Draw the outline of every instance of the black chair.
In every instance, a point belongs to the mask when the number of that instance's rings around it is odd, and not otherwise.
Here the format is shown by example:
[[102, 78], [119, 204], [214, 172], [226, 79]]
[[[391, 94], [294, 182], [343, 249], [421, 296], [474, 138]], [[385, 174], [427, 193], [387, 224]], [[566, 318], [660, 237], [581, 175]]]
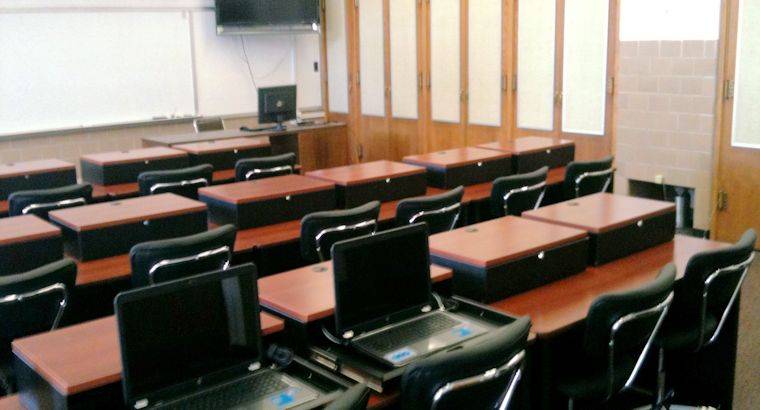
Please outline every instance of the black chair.
[[296, 160], [296, 153], [286, 153], [286, 154], [264, 157], [243, 159], [238, 161], [235, 166], [235, 178], [238, 182], [265, 178], [282, 175], [292, 174], [295, 172]]
[[[698, 353], [718, 340], [730, 312], [735, 303], [755, 255], [754, 250], [758, 236], [753, 229], [746, 231], [737, 243], [729, 247], [697, 253], [689, 259], [683, 277], [675, 287], [673, 304], [664, 324], [659, 338], [660, 348], [660, 363], [664, 361], [665, 355]], [[658, 389], [659, 405], [670, 400], [670, 393], [665, 397], [665, 378], [664, 369], [661, 365]]]
[[563, 193], [565, 200], [601, 192], [608, 192], [611, 188], [615, 170], [612, 165], [614, 158], [610, 156], [597, 161], [580, 162], [574, 161], [567, 165], [565, 177], [563, 184]]
[[133, 247], [130, 252], [130, 258], [132, 270], [132, 283], [134, 288], [152, 285], [180, 278], [215, 270], [227, 268], [230, 264], [236, 236], [236, 228], [232, 225], [226, 225], [209, 231], [184, 237], [142, 243]]
[[549, 168], [545, 166], [533, 172], [502, 177], [498, 178], [494, 181], [491, 196], [491, 210], [494, 217], [509, 215], [519, 216], [525, 211], [538, 208], [541, 204], [546, 190], [547, 173]]
[[213, 166], [206, 164], [192, 167], [174, 170], [150, 171], [139, 174], [138, 180], [140, 195], [144, 196], [170, 192], [196, 200], [198, 196], [197, 192], [199, 188], [205, 187], [211, 184], [213, 177]]
[[522, 374], [528, 334], [531, 325], [528, 316], [518, 319], [513, 323], [481, 337], [475, 344], [464, 347], [459, 346], [410, 364], [403, 374], [401, 384], [401, 408], [412, 410], [433, 409], [504, 409], [508, 408]]
[[325, 410], [366, 410], [370, 395], [370, 391], [365, 384], [360, 383], [355, 385], [343, 393], [343, 394], [330, 404], [323, 409]]
[[7, 394], [14, 393], [14, 378], [11, 367], [12, 360], [11, 343], [14, 339], [56, 329], [59, 324], [69, 301], [69, 294], [76, 284], [77, 266], [71, 259], [63, 259], [27, 272], [0, 277], [0, 327], [0, 396], [3, 391]]
[[462, 210], [461, 202], [464, 192], [464, 188], [460, 186], [452, 190], [442, 194], [431, 196], [406, 199], [399, 202], [397, 206], [396, 225], [401, 226], [422, 222], [427, 223], [431, 235], [437, 233], [448, 231], [454, 229], [460, 217]]
[[301, 237], [300, 242], [301, 254], [304, 260], [310, 263], [314, 263], [330, 259], [330, 254], [332, 246], [335, 242], [369, 234], [375, 233], [377, 229], [377, 221], [380, 210], [380, 202], [374, 201], [352, 209], [318, 212], [307, 215], [301, 220]]
[[208, 131], [215, 131], [224, 130], [224, 120], [220, 117], [209, 117], [207, 118], [199, 118], [194, 120], [193, 124], [195, 132], [198, 133]]
[[655, 340], [673, 298], [673, 287], [676, 271], [674, 264], [669, 264], [662, 269], [655, 280], [637, 289], [625, 292], [609, 294], [598, 297], [591, 305], [586, 320], [583, 344], [580, 352], [572, 352], [568, 369], [559, 377], [558, 388], [568, 399], [568, 409], [572, 409], [576, 401], [596, 404], [606, 402], [619, 393], [638, 390], [634, 383]]
[[9, 205], [9, 216], [15, 216], [29, 214], [34, 214], [44, 219], [48, 219], [48, 213], [53, 210], [85, 205], [92, 202], [92, 186], [88, 184], [77, 184], [63, 187], [39, 190], [20, 191], [12, 193], [8, 199]]

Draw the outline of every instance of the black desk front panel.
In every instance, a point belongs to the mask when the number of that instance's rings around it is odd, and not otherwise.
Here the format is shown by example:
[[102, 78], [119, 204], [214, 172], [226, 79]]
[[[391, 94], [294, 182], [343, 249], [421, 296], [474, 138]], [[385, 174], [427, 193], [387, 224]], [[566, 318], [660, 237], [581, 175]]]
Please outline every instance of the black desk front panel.
[[173, 158], [149, 160], [119, 164], [107, 165], [104, 166], [83, 160], [81, 162], [82, 176], [85, 181], [95, 184], [102, 185], [110, 185], [136, 182], [140, 173], [151, 171], [181, 169], [189, 166], [189, 160], [187, 156], [182, 156]]
[[490, 182], [499, 177], [511, 175], [512, 171], [512, 162], [511, 158], [505, 158], [501, 159], [486, 161], [455, 167], [445, 168], [431, 167], [427, 168], [428, 182], [428, 186], [444, 189], [453, 189], [460, 185], [464, 186], [473, 185], [486, 182]]
[[340, 185], [336, 187], [337, 193], [338, 207], [346, 209], [360, 206], [372, 201], [386, 202], [413, 197], [424, 196], [427, 191], [427, 177], [425, 172], [401, 177], [383, 179], [375, 181], [360, 184], [344, 186]]
[[67, 170], [48, 172], [35, 174], [21, 175], [0, 179], [0, 200], [7, 200], [12, 193], [21, 191], [47, 189], [55, 188], [77, 184], [76, 172], [74, 168]]

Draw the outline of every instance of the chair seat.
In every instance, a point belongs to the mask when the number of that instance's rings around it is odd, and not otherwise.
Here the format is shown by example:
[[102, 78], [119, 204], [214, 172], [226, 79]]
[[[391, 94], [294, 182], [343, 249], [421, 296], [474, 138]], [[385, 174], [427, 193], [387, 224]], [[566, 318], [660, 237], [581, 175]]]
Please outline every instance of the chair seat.
[[[673, 321], [672, 323], [668, 323], [663, 328], [660, 337], [660, 343], [666, 351], [684, 351], [696, 349], [700, 333], [699, 326], [694, 326], [692, 322]], [[707, 314], [705, 320], [705, 337], [712, 335], [718, 326], [718, 320], [713, 314]]]
[[[572, 366], [566, 377], [562, 377], [557, 384], [559, 391], [566, 396], [574, 399], [589, 400], [604, 400], [607, 395], [608, 378], [606, 369], [599, 366], [590, 366], [591, 363], [598, 360], [590, 360], [580, 362]], [[615, 385], [622, 385], [630, 375], [635, 365], [637, 357], [632, 357], [624, 362], [615, 365]]]

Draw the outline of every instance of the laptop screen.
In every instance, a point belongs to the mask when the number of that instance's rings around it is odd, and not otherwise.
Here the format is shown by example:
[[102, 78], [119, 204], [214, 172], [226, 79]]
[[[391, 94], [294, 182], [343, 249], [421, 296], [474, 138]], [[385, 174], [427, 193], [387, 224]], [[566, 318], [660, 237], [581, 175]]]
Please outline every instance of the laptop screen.
[[382, 319], [390, 320], [395, 313], [402, 314], [413, 309], [419, 312], [419, 308], [430, 303], [431, 292], [428, 235], [427, 224], [417, 224], [386, 231], [373, 235], [336, 243], [333, 248], [333, 259], [336, 303], [335, 310], [336, 327], [339, 336], [348, 330], [353, 330], [358, 326]]
[[255, 268], [251, 264], [123, 293], [117, 296], [115, 303], [121, 343], [125, 396], [128, 405], [134, 405], [133, 401], [149, 398], [154, 400], [172, 392], [178, 393], [191, 386], [201, 386], [216, 382], [224, 376], [243, 373], [249, 365], [260, 360], [259, 311]]

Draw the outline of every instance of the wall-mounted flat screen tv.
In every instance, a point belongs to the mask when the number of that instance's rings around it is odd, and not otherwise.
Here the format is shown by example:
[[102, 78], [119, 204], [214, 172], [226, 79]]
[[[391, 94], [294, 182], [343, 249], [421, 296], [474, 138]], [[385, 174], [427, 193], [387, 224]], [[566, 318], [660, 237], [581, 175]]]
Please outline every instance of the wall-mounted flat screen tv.
[[320, 0], [216, 0], [216, 16], [217, 30], [219, 34], [265, 33], [278, 32], [313, 32], [319, 30], [320, 22]]

